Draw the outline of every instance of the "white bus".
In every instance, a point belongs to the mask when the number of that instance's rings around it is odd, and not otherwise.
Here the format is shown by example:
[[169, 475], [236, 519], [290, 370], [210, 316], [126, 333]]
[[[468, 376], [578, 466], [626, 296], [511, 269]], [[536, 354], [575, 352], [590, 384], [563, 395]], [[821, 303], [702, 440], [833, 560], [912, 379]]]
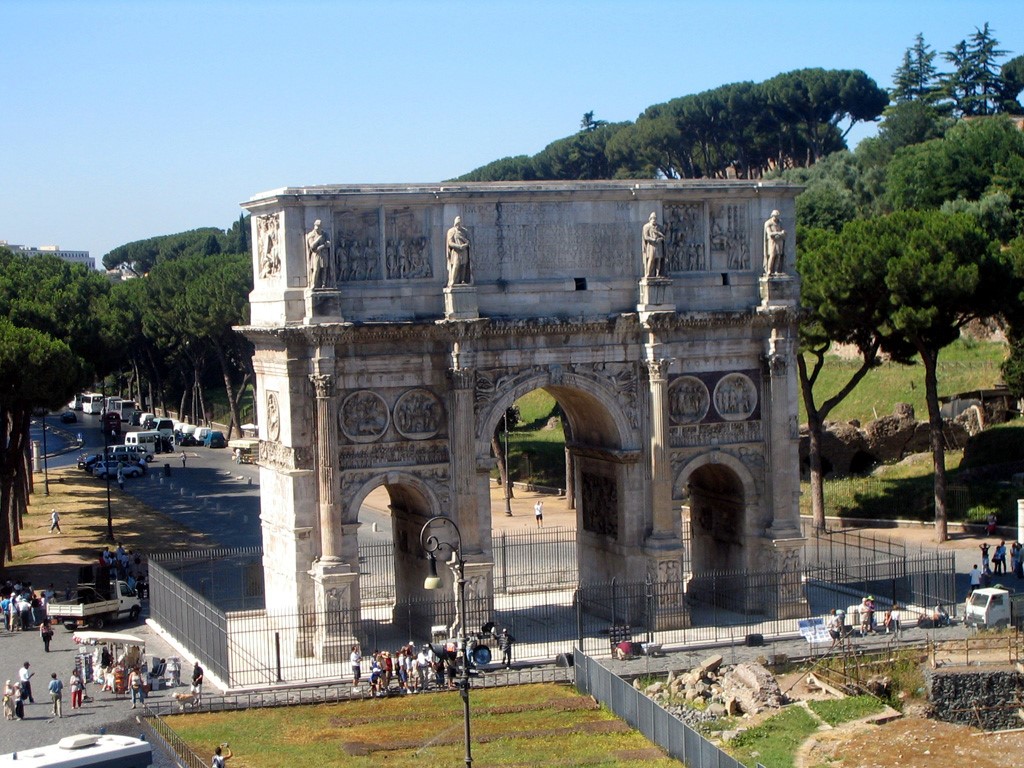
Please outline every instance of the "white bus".
[[30, 767], [63, 768], [146, 768], [152, 765], [152, 747], [147, 741], [127, 736], [81, 734], [63, 738], [57, 744], [20, 750], [15, 753], [0, 755], [0, 763]]
[[104, 398], [102, 394], [88, 393], [82, 394], [82, 409], [84, 413], [95, 414], [101, 414], [104, 408]]

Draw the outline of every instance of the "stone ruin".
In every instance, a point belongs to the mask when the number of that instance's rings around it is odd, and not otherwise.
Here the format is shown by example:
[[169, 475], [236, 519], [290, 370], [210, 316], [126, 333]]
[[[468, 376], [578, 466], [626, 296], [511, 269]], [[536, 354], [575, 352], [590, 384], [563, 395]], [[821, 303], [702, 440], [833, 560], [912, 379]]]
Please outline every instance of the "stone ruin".
[[[892, 414], [872, 421], [861, 427], [858, 421], [842, 422], [825, 422], [822, 438], [822, 458], [825, 476], [840, 476], [865, 473], [877, 465], [897, 462], [912, 454], [930, 451], [929, 422], [917, 420], [913, 406], [905, 403], [897, 403]], [[963, 448], [969, 438], [984, 430], [986, 423], [984, 412], [978, 406], [972, 406], [953, 419], [944, 419], [945, 445], [950, 448]], [[807, 425], [802, 425], [800, 432], [800, 465], [805, 471], [809, 464], [809, 437]]]
[[[679, 719], [694, 728], [702, 722], [729, 716], [756, 715], [768, 710], [780, 709], [786, 702], [785, 697], [772, 673], [760, 663], [742, 663], [723, 668], [723, 656], [714, 654], [687, 672], [669, 672], [666, 682], [655, 682], [643, 688], [642, 692]], [[641, 689], [640, 680], [634, 680], [634, 688]], [[693, 708], [699, 702], [703, 708]]]

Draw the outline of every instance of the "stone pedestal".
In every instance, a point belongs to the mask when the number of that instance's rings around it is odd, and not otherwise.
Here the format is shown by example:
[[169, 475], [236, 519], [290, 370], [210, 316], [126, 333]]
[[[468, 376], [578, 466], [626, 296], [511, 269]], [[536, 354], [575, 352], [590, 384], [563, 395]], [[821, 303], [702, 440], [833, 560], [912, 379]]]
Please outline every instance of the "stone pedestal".
[[778, 614], [772, 618], [781, 619], [804, 618], [807, 614], [807, 596], [803, 577], [804, 573], [800, 555], [802, 546], [805, 540], [801, 537], [773, 539], [772, 543], [775, 549], [776, 572], [780, 575], [777, 595]]
[[315, 562], [310, 574], [313, 578], [317, 619], [315, 633], [314, 654], [319, 661], [326, 663], [342, 663], [348, 659], [351, 646], [356, 643], [355, 628], [352, 624], [354, 617], [358, 617], [358, 604], [353, 600], [354, 586], [359, 573], [347, 563], [333, 559], [322, 559]]
[[687, 628], [691, 625], [690, 611], [685, 599], [685, 586], [682, 567], [683, 557], [683, 550], [678, 540], [661, 537], [651, 537], [644, 543], [644, 553], [647, 559], [648, 581], [651, 594], [648, 599], [648, 622], [652, 631]]
[[331, 289], [309, 289], [304, 293], [305, 303], [305, 324], [315, 324], [325, 322], [344, 322], [341, 307], [341, 295], [339, 291]]
[[639, 283], [639, 302], [636, 309], [641, 315], [642, 322], [648, 314], [658, 312], [675, 312], [676, 308], [672, 297], [672, 279], [664, 277], [653, 277], [649, 278], [642, 278]]
[[791, 275], [785, 274], [771, 274], [760, 278], [759, 283], [762, 308], [776, 307], [780, 308], [787, 307], [796, 307], [799, 302], [799, 281]]
[[444, 288], [445, 314], [445, 320], [470, 320], [479, 318], [478, 300], [475, 285], [456, 285]]

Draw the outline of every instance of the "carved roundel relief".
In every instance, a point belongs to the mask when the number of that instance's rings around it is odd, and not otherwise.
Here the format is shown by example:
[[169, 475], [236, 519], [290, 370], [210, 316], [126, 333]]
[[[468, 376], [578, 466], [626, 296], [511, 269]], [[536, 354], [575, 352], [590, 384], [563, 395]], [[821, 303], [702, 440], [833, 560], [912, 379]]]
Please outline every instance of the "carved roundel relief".
[[716, 410], [726, 421], [736, 421], [748, 418], [755, 410], [758, 400], [757, 389], [752, 380], [742, 373], [733, 373], [723, 376], [715, 386], [713, 398]]
[[443, 417], [443, 409], [440, 399], [433, 393], [426, 389], [418, 388], [407, 391], [400, 396], [393, 409], [394, 424], [398, 432], [407, 439], [420, 440], [432, 438], [440, 431]]
[[683, 376], [676, 379], [669, 388], [668, 399], [670, 420], [674, 424], [692, 424], [700, 422], [706, 415], [710, 407], [710, 395], [706, 385], [700, 379], [690, 376]]
[[373, 442], [383, 436], [390, 423], [389, 409], [383, 398], [369, 390], [359, 390], [346, 397], [342, 404], [339, 414], [339, 426], [344, 435], [354, 442], [361, 443]]
[[281, 423], [280, 416], [280, 407], [278, 393], [273, 391], [268, 391], [266, 398], [266, 405], [268, 440], [275, 441], [279, 440]]

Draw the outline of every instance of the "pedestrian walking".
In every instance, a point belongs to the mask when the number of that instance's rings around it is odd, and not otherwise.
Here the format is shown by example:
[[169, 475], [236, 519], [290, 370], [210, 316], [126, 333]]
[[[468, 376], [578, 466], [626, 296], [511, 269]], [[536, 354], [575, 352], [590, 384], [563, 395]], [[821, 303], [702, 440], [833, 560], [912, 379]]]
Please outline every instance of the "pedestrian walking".
[[145, 693], [142, 678], [138, 666], [134, 666], [129, 674], [127, 683], [129, 688], [132, 702], [131, 708], [136, 708], [137, 703], [145, 703]]
[[44, 647], [44, 651], [49, 654], [50, 651], [50, 644], [54, 633], [49, 618], [44, 618], [40, 624], [40, 634]]
[[979, 568], [977, 564], [974, 564], [969, 576], [970, 582], [970, 590], [968, 596], [981, 587], [983, 573]]
[[48, 688], [51, 700], [51, 712], [53, 717], [62, 718], [62, 698], [63, 684], [55, 672], [51, 674], [51, 679]]
[[543, 501], [538, 500], [534, 506], [535, 517], [536, 523], [538, 528], [543, 526]]
[[361, 678], [361, 663], [362, 659], [360, 647], [358, 644], [351, 646], [350, 659], [350, 665], [353, 681], [353, 690], [358, 689]]
[[69, 681], [69, 686], [71, 693], [71, 705], [73, 710], [81, 708], [83, 703], [84, 687], [82, 680], [77, 669], [73, 669]]
[[123, 465], [119, 463], [118, 465], [116, 478], [119, 488], [123, 493], [124, 489], [124, 479]]
[[507, 628], [503, 628], [498, 640], [499, 648], [502, 653], [502, 662], [506, 669], [510, 668], [512, 657], [512, 649], [515, 639], [509, 632]]
[[51, 523], [50, 530], [51, 534], [55, 529], [59, 533], [61, 533], [60, 523], [59, 525], [60, 517], [58, 512], [55, 508], [51, 512]]
[[187, 459], [186, 454], [184, 450], [182, 450], [180, 454], [180, 459], [183, 470], [186, 466]]
[[24, 697], [21, 685], [14, 685], [12, 691], [14, 706], [14, 717], [19, 720], [24, 720]]
[[15, 698], [14, 693], [15, 685], [14, 687], [9, 679], [4, 683], [3, 694], [3, 704], [4, 716], [6, 720], [11, 721], [15, 720]]
[[204, 670], [196, 660], [193, 670], [191, 680], [191, 693], [195, 696], [195, 700], [197, 704], [201, 703], [202, 689], [204, 678]]
[[20, 691], [22, 701], [27, 700], [31, 703], [34, 703], [31, 687], [31, 678], [35, 675], [30, 669], [30, 664], [27, 660], [19, 672]]

